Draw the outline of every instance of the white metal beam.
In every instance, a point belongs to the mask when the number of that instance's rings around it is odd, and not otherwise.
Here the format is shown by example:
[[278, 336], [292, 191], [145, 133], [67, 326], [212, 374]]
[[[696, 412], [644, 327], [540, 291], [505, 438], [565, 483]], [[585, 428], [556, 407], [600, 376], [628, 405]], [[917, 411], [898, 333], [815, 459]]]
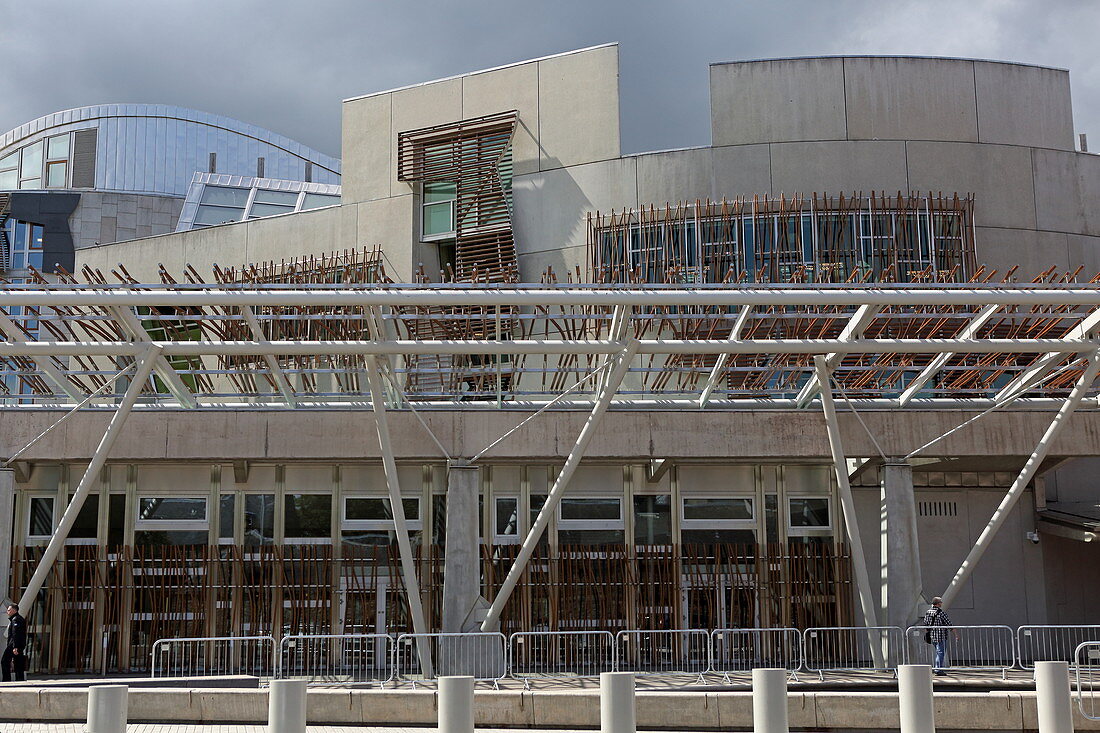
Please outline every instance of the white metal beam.
[[123, 427], [142, 389], [147, 382], [160, 351], [158, 346], [149, 346], [139, 361], [132, 379], [85, 471], [29, 582], [20, 597], [20, 611], [25, 614], [36, 599], [65, 542], [92, 487], [98, 480], [108, 455]]
[[[861, 337], [866, 328], [881, 310], [881, 306], [863, 304], [855, 311], [848, 320], [837, 339], [838, 343], [846, 343]], [[815, 372], [808, 380], [796, 398], [799, 407], [803, 407], [808, 404], [819, 391], [819, 381]], [[826, 364], [830, 375], [843, 358], [845, 354], [833, 352], [826, 356]]]
[[[85, 396], [82, 390], [78, 389], [51, 360], [50, 356], [44, 355], [36, 358], [32, 357], [38, 368], [54, 386], [75, 402], [82, 400]], [[0, 309], [0, 327], [8, 336], [8, 340], [13, 344], [24, 344], [31, 343], [9, 316]]]
[[[263, 357], [277, 388], [286, 401], [288, 406], [292, 408], [297, 407], [297, 401], [294, 390], [278, 362], [275, 353], [265, 353]], [[242, 318], [248, 326], [254, 338], [257, 343], [269, 343], [252, 308], [248, 306], [240, 306], [240, 313]]]
[[1037, 445], [954, 576], [946, 591], [942, 594], [944, 606], [950, 606], [986, 551], [1018, 500], [1046, 457], [1052, 444], [1066, 425], [1069, 419], [1095, 381], [1100, 370], [1100, 351], [1093, 351], [1083, 373], [1039, 441]]
[[[932, 380], [955, 354], [946, 352], [935, 356], [925, 368], [906, 388], [899, 397], [899, 405], [904, 406], [918, 394], [928, 382]], [[980, 331], [1001, 309], [1000, 305], [989, 305], [984, 308], [972, 318], [970, 322], [961, 330], [957, 337], [967, 339], [975, 338]]]
[[[1043, 377], [1056, 367], [1066, 357], [1064, 353], [1051, 352], [1041, 357], [1034, 363], [1026, 368], [996, 394], [996, 399], [1002, 399], [1018, 390], [1025, 391], [1031, 387], [1026, 386]], [[1063, 336], [1071, 338], [1092, 338], [1100, 325], [1100, 311], [1095, 311], [1084, 318]]]
[[[729, 360], [729, 354], [723, 353], [718, 355], [716, 362], [710, 373], [699, 398], [699, 408], [705, 408], [709, 402], [714, 389]], [[750, 304], [742, 307], [728, 337], [728, 341], [738, 341], [754, 309]]]
[[[167, 360], [163, 348], [158, 353], [154, 369], [156, 375], [162, 380], [181, 406], [191, 408], [197, 407], [198, 404], [193, 393], [183, 382], [178, 373]], [[139, 344], [153, 343], [151, 338], [132, 311], [127, 307], [109, 307], [110, 312], [129, 334], [133, 340]]]
[[481, 626], [482, 631], [491, 631], [497, 628], [503, 609], [515, 588], [559, 504], [562, 497], [587, 447], [595, 433], [601, 419], [628, 371], [631, 362], [637, 351], [637, 340], [632, 340], [621, 352], [602, 388], [594, 406], [552, 487], [534, 523], [522, 544], [516, 558], [495, 597]]

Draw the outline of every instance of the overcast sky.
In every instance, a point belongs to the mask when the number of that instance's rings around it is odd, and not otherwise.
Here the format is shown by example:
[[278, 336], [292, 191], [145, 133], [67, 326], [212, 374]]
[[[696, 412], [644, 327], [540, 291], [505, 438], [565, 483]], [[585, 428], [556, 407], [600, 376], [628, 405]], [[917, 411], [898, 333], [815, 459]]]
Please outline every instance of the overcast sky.
[[332, 155], [340, 155], [340, 99], [606, 42], [620, 42], [622, 139], [624, 153], [709, 143], [708, 66], [710, 62], [781, 56], [862, 53], [943, 55], [990, 58], [1070, 68], [1076, 131], [1092, 133], [1093, 148], [1100, 150], [1100, 55], [1095, 51], [1100, 33], [1100, 0], [769, 0], [749, 2], [694, 2], [687, 0], [454, 0], [93, 0], [0, 0], [0, 133], [52, 111], [92, 104], [122, 102], [174, 104], [237, 118], [279, 132]]

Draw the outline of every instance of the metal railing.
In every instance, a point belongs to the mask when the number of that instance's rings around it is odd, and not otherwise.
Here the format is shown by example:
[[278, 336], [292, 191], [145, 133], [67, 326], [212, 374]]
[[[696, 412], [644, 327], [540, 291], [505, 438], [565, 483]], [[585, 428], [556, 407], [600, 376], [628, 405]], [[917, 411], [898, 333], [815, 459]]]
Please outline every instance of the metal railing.
[[[917, 625], [908, 628], [905, 633], [908, 663], [930, 665], [938, 670], [952, 668], [971, 670], [1000, 671], [1005, 678], [1008, 670], [1016, 666], [1015, 632], [1009, 626], [995, 625], [926, 626]], [[946, 644], [942, 667], [936, 667], [936, 649], [934, 641], [944, 640]]]
[[894, 671], [898, 664], [905, 663], [905, 648], [903, 632], [899, 627], [889, 626], [871, 627], [819, 627], [807, 628], [802, 635], [803, 642], [804, 670], [818, 673], [821, 678], [828, 671]]
[[204, 637], [160, 639], [154, 643], [151, 658], [151, 677], [178, 677], [232, 675], [253, 675], [259, 677], [272, 677], [276, 670], [276, 645], [273, 636], [250, 636], [246, 637]]
[[1096, 684], [1100, 676], [1100, 641], [1087, 641], [1078, 645], [1074, 650], [1072, 663], [1075, 668], [1076, 687], [1078, 707], [1082, 716], [1090, 720], [1100, 720], [1100, 703], [1097, 699], [1096, 690]]
[[285, 635], [281, 641], [277, 677], [281, 679], [304, 679], [312, 683], [369, 683], [383, 685], [394, 678], [393, 638], [385, 634], [345, 634], [341, 635]]
[[[396, 678], [413, 682], [438, 677], [456, 675], [473, 676], [475, 680], [494, 681], [504, 678], [508, 673], [508, 643], [504, 634], [495, 632], [466, 633], [401, 634], [397, 638], [394, 651], [394, 671]], [[428, 649], [433, 656], [430, 669], [432, 674], [426, 674], [420, 655], [421, 648]], [[419, 641], [427, 641], [426, 646]]]
[[751, 670], [760, 667], [783, 668], [793, 673], [801, 668], [803, 660], [801, 632], [793, 628], [732, 628], [714, 630], [711, 634], [711, 671], [726, 674]]
[[702, 675], [712, 669], [712, 658], [709, 631], [697, 629], [687, 630], [626, 630], [618, 632], [615, 638], [617, 670], [634, 672], [641, 675]]
[[614, 635], [608, 631], [559, 631], [555, 632], [516, 632], [509, 637], [509, 675], [517, 679], [598, 677], [599, 673], [614, 671], [616, 660], [616, 645]]
[[1076, 663], [1076, 651], [1081, 644], [1100, 638], [1100, 625], [1025, 625], [1017, 628], [1017, 640], [1018, 662], [1021, 668], [1032, 670], [1037, 661], [1065, 661], [1072, 665]]

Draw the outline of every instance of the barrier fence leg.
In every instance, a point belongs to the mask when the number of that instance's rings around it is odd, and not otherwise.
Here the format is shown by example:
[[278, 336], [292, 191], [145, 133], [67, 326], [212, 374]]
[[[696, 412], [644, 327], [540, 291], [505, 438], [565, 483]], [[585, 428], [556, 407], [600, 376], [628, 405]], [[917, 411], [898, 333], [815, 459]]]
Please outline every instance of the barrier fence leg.
[[932, 676], [932, 669], [930, 665], [899, 665], [898, 672], [900, 723], [900, 733], [935, 733]]
[[91, 686], [88, 691], [87, 728], [89, 733], [125, 733], [128, 719], [128, 687], [124, 685]]
[[307, 686], [305, 680], [272, 680], [269, 686], [269, 704], [268, 727], [269, 733], [305, 733], [306, 725], [306, 694]]
[[600, 705], [601, 733], [636, 733], [635, 686], [635, 676], [633, 672], [605, 672], [600, 674]]
[[789, 733], [787, 689], [787, 670], [782, 668], [753, 668], [752, 676], [753, 733]]
[[438, 699], [438, 733], [474, 733], [474, 678], [470, 676], [445, 676], [439, 678]]
[[1038, 661], [1035, 666], [1036, 696], [1039, 733], [1073, 733], [1073, 726], [1068, 662], [1063, 661]]

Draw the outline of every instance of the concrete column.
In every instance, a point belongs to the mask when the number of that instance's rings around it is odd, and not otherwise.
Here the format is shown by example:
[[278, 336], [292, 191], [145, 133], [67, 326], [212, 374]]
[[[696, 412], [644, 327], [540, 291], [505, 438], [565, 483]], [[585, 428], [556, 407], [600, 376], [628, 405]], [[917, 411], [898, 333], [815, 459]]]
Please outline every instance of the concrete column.
[[636, 733], [635, 682], [635, 675], [631, 672], [605, 672], [600, 674], [600, 705], [601, 733]]
[[930, 665], [898, 665], [900, 733], [935, 733], [932, 676], [932, 669]]
[[438, 733], [474, 733], [474, 678], [470, 676], [445, 676], [439, 678], [438, 703]]
[[1038, 722], [1039, 733], [1074, 733], [1068, 663], [1064, 661], [1041, 661], [1036, 663], [1035, 673]]
[[789, 733], [787, 687], [787, 670], [775, 668], [753, 668], [752, 676], [753, 733]]
[[12, 597], [10, 583], [11, 553], [13, 542], [14, 470], [0, 467], [0, 600]]
[[303, 680], [272, 680], [269, 685], [269, 704], [268, 727], [269, 733], [305, 733], [306, 727], [307, 683]]
[[480, 515], [478, 510], [480, 482], [480, 468], [453, 463], [448, 468], [446, 518], [446, 541], [444, 565], [442, 616], [442, 632], [455, 633], [466, 631], [464, 623], [480, 596], [480, 574], [481, 558], [479, 540]]
[[88, 687], [87, 724], [88, 733], [126, 733], [126, 729], [128, 717], [128, 687], [124, 685], [105, 685]]
[[882, 501], [885, 507], [882, 531], [885, 552], [884, 565], [883, 603], [886, 613], [883, 619], [886, 624], [904, 629], [915, 622], [922, 586], [916, 518], [917, 514], [911, 465], [903, 461], [884, 463], [880, 470], [880, 487]]

